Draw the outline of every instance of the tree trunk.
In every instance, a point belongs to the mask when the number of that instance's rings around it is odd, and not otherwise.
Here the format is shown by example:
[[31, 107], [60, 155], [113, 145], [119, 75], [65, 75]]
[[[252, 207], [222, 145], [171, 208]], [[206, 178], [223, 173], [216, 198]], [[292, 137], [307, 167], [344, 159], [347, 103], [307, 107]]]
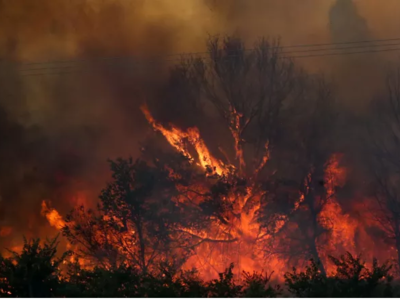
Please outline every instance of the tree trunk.
[[397, 262], [398, 268], [398, 272], [400, 275], [400, 236], [397, 236], [396, 238], [396, 242], [397, 258], [398, 256]]
[[325, 277], [326, 275], [326, 271], [322, 261], [320, 258], [316, 243], [316, 242], [318, 235], [318, 222], [317, 218], [318, 216], [314, 206], [315, 202], [315, 197], [312, 191], [311, 191], [309, 195], [307, 197], [307, 202], [312, 220], [312, 236], [309, 243], [310, 249], [311, 254], [319, 265], [319, 268], [321, 272]]
[[324, 277], [325, 275], [326, 277], [326, 271], [324, 265], [321, 260], [317, 249], [315, 239], [310, 243], [310, 250], [311, 254], [315, 260], [318, 264], [320, 270]]
[[139, 240], [140, 250], [140, 259], [142, 267], [142, 270], [143, 274], [146, 274], [147, 272], [146, 260], [145, 255], [145, 245], [143, 231], [141, 221], [137, 222], [137, 227]]
[[395, 237], [396, 248], [398, 260], [397, 258], [398, 272], [400, 275], [400, 232], [397, 225], [397, 222], [396, 222]]

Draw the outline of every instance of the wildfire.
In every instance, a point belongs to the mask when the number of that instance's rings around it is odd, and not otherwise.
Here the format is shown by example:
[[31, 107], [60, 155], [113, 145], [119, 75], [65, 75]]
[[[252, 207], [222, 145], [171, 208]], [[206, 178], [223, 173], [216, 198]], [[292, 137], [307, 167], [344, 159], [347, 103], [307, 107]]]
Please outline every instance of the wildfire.
[[[310, 191], [313, 169], [304, 180], [304, 189], [300, 191], [298, 199], [293, 203], [293, 207], [288, 215], [282, 214], [275, 225], [275, 232], [266, 232], [257, 219], [257, 213], [261, 208], [261, 201], [267, 192], [262, 190], [257, 182], [258, 176], [270, 159], [269, 143], [265, 143], [265, 153], [260, 162], [254, 169], [252, 175], [246, 176], [241, 170], [245, 167], [239, 132], [240, 115], [234, 112], [232, 116], [231, 132], [234, 138], [234, 146], [238, 163], [237, 168], [214, 157], [201, 137], [199, 130], [195, 127], [183, 130], [171, 124], [167, 128], [156, 121], [152, 116], [147, 107], [143, 106], [142, 111], [154, 130], [160, 132], [172, 147], [188, 159], [191, 164], [198, 166], [205, 171], [204, 182], [193, 182], [190, 187], [177, 186], [178, 190], [185, 193], [185, 197], [177, 196], [174, 200], [181, 203], [188, 201], [197, 205], [201, 204], [208, 191], [209, 185], [207, 181], [211, 173], [230, 185], [231, 189], [221, 197], [224, 202], [229, 203], [231, 209], [218, 216], [213, 218], [213, 224], [205, 231], [188, 228], [176, 228], [177, 237], [184, 235], [194, 237], [200, 241], [193, 250], [194, 254], [183, 264], [182, 269], [190, 269], [194, 267], [199, 270], [205, 280], [212, 278], [225, 269], [232, 262], [236, 264], [236, 271], [247, 270], [261, 271], [267, 267], [281, 274], [287, 271], [287, 263], [277, 256], [266, 257], [262, 249], [274, 243], [273, 236], [285, 228], [290, 221], [290, 217], [304, 208], [307, 195]], [[345, 185], [346, 177], [346, 169], [340, 165], [341, 154], [334, 154], [326, 164], [324, 182], [326, 203], [317, 216], [317, 220], [324, 229], [330, 231], [329, 242], [316, 239], [316, 243], [321, 252], [319, 255], [326, 265], [328, 272], [330, 268], [327, 257], [330, 253], [345, 250], [355, 252], [356, 248], [355, 242], [357, 229], [361, 225], [348, 214], [344, 213], [339, 203], [335, 197], [335, 188]], [[94, 231], [95, 239], [117, 244], [117, 240], [124, 241], [124, 245], [116, 247], [122, 255], [133, 252], [137, 244], [133, 237], [136, 231], [127, 223], [126, 231], [118, 233], [118, 238], [110, 235], [105, 236], [101, 230]], [[51, 226], [59, 230], [63, 228], [66, 223], [58, 212], [43, 201], [41, 211]], [[181, 175], [167, 166], [171, 178], [179, 179]], [[244, 187], [237, 183], [234, 178], [245, 179]], [[88, 261], [81, 260], [81, 264], [88, 265]], [[191, 150], [196, 153], [197, 157], [192, 155]], [[103, 216], [104, 221], [111, 217]], [[77, 259], [74, 255], [71, 260]]]
[[[260, 201], [262, 194], [257, 188], [252, 180], [249, 180], [244, 193], [239, 193], [235, 190], [223, 199], [232, 205], [232, 211], [224, 217], [224, 222], [216, 221], [213, 228], [204, 233], [194, 232], [189, 233], [203, 238], [222, 241], [228, 236], [233, 238], [231, 243], [202, 243], [195, 251], [195, 255], [186, 262], [184, 268], [195, 267], [201, 271], [204, 277], [213, 277], [233, 261], [239, 264], [239, 268], [256, 270], [265, 267], [259, 262], [263, 259], [254, 251], [256, 242], [261, 230], [260, 226], [255, 220], [255, 215], [260, 206]], [[189, 128], [186, 132], [173, 125], [169, 125], [171, 129], [166, 128], [154, 120], [147, 107], [143, 106], [142, 110], [146, 118], [153, 128], [164, 136], [171, 146], [188, 158], [191, 162], [196, 163], [185, 144], [186, 140], [196, 151], [200, 165], [204, 169], [211, 168], [217, 175], [224, 176], [232, 174], [232, 170], [237, 170], [234, 166], [226, 164], [213, 157], [200, 135], [198, 128]], [[239, 166], [239, 170], [243, 170], [245, 166], [239, 131], [241, 115], [233, 110], [230, 127], [235, 143], [236, 156]], [[252, 176], [253, 180], [267, 163], [269, 158], [269, 144], [265, 143], [265, 154]], [[275, 262], [276, 266], [280, 264]]]
[[[187, 261], [186, 266], [199, 268], [206, 274], [210, 274], [214, 271], [221, 270], [220, 266], [235, 260], [240, 266], [239, 268], [256, 270], [264, 267], [260, 262], [266, 259], [256, 251], [256, 242], [262, 231], [259, 224], [255, 221], [255, 214], [260, 207], [261, 194], [250, 180], [245, 193], [241, 195], [237, 194], [229, 195], [227, 199], [232, 205], [232, 215], [226, 218], [230, 220], [227, 225], [216, 221], [216, 228], [202, 235], [217, 238], [221, 237], [220, 232], [228, 232], [238, 241], [228, 245], [223, 244], [219, 245], [204, 244], [196, 250], [196, 255]], [[346, 169], [339, 166], [341, 155], [335, 153], [328, 162], [325, 171], [326, 199], [327, 203], [317, 218], [322, 226], [331, 231], [329, 244], [320, 246], [325, 251], [320, 256], [327, 262], [326, 253], [340, 249], [354, 249], [355, 234], [358, 224], [348, 214], [344, 214], [335, 197], [335, 188], [344, 185], [346, 178]], [[213, 157], [201, 138], [197, 128], [190, 128], [185, 132], [170, 124], [171, 129], [167, 129], [155, 121], [147, 108], [143, 107], [142, 109], [147, 119], [154, 129], [162, 133], [168, 142], [177, 150], [194, 162], [185, 144], [185, 138], [194, 147], [198, 155], [200, 163], [203, 168], [212, 166], [218, 175], [225, 175], [228, 171], [224, 164]], [[240, 137], [240, 125], [241, 115], [234, 110], [231, 113], [231, 132], [234, 139], [236, 155], [240, 170], [244, 169], [245, 165]], [[265, 146], [266, 151], [259, 166], [255, 169], [252, 178], [256, 178], [261, 169], [266, 165], [269, 159], [269, 146], [267, 142]], [[284, 263], [276, 258], [271, 258], [269, 262], [276, 269], [280, 270], [284, 268]], [[294, 203], [292, 214], [299, 209], [304, 201], [305, 194], [300, 193], [298, 201]], [[288, 220], [287, 216], [282, 215], [276, 226], [276, 232], [283, 228]], [[311, 172], [306, 179], [306, 194], [309, 188], [308, 184], [311, 180]], [[252, 198], [253, 204], [250, 208], [246, 207], [248, 200]], [[264, 234], [264, 242], [270, 238], [269, 234]], [[232, 261], [225, 261], [227, 258]], [[201, 232], [196, 234], [201, 236]]]

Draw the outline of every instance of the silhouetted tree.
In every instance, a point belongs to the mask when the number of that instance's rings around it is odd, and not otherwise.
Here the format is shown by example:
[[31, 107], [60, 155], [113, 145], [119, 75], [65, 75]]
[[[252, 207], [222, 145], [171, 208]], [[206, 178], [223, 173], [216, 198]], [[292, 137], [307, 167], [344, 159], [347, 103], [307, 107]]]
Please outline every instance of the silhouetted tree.
[[[185, 87], [184, 92], [190, 86], [196, 93], [185, 92], [186, 98], [177, 101], [183, 101], [179, 109], [190, 106], [198, 107], [200, 103], [208, 104], [209, 110], [215, 109], [228, 128], [233, 139], [235, 158], [234, 168], [229, 176], [221, 177], [212, 188], [216, 191], [222, 188], [220, 193], [211, 193], [214, 209], [226, 207], [215, 215], [225, 224], [240, 223], [241, 214], [252, 209], [257, 204], [255, 198], [261, 195], [263, 203], [259, 212], [258, 221], [262, 224], [260, 236], [270, 238], [267, 227], [275, 227], [272, 223], [281, 222], [284, 217], [286, 225], [278, 232], [272, 233], [277, 237], [278, 245], [282, 242], [287, 244], [277, 249], [270, 249], [271, 245], [264, 246], [264, 252], [305, 258], [314, 257], [317, 261], [321, 260], [319, 247], [324, 244], [332, 230], [327, 219], [322, 227], [321, 213], [332, 196], [333, 187], [324, 184], [334, 151], [333, 142], [337, 119], [335, 101], [331, 88], [323, 78], [310, 76], [296, 67], [292, 61], [284, 57], [279, 42], [262, 39], [256, 43], [254, 49], [246, 49], [242, 40], [234, 37], [211, 38], [208, 43], [208, 55], [207, 59], [195, 57], [183, 62], [172, 76], [175, 87], [179, 83]], [[288, 195], [274, 195], [282, 191], [276, 188], [272, 194], [270, 181], [291, 182], [290, 199], [280, 200]], [[231, 164], [231, 158], [224, 152], [225, 162]], [[289, 249], [296, 249], [297, 253], [290, 253]], [[191, 115], [197, 109], [189, 109]], [[319, 267], [324, 270], [322, 262]]]
[[336, 152], [333, 144], [338, 115], [330, 86], [321, 78], [307, 79], [304, 83], [306, 85], [302, 100], [293, 105], [292, 119], [289, 123], [288, 138], [285, 150], [283, 149], [285, 161], [288, 165], [277, 171], [275, 175], [275, 183], [266, 187], [266, 192], [262, 202], [262, 207], [259, 212], [259, 219], [268, 233], [276, 237], [276, 244], [267, 246], [266, 251], [272, 254], [282, 255], [293, 259], [304, 258], [308, 259], [312, 257], [319, 262], [319, 267], [324, 275], [325, 269], [320, 256], [320, 251], [332, 230], [329, 226], [329, 220], [321, 219], [321, 213], [334, 196], [335, 185], [330, 179], [329, 168], [333, 162], [332, 155]]
[[143, 297], [141, 286], [141, 275], [132, 268], [121, 265], [117, 267], [108, 269], [104, 268], [96, 267], [93, 269], [87, 269], [83, 268], [77, 263], [69, 264], [68, 275], [67, 273], [68, 282], [63, 291], [64, 297]]
[[[206, 57], [195, 56], [184, 60], [172, 69], [166, 89], [151, 108], [156, 112], [154, 116], [161, 115], [161, 122], [171, 121], [182, 128], [194, 126], [198, 126], [206, 132], [211, 120], [219, 127], [228, 127], [223, 132], [230, 133], [233, 140], [234, 154], [226, 149], [220, 153], [225, 161], [234, 162], [239, 172], [254, 172], [264, 158], [267, 145], [269, 150], [273, 149], [276, 140], [280, 138], [280, 129], [283, 120], [281, 112], [286, 110], [289, 103], [296, 100], [301, 93], [299, 73], [290, 59], [283, 57], [282, 50], [279, 40], [261, 39], [255, 43], [253, 49], [246, 49], [242, 39], [232, 36], [222, 38], [210, 38], [208, 42], [208, 52]], [[220, 142], [225, 144], [232, 143], [230, 139], [223, 138]], [[215, 121], [215, 116], [219, 116], [219, 122]], [[219, 149], [212, 144], [211, 149]], [[224, 126], [219, 126], [222, 119]]]
[[385, 234], [385, 240], [396, 247], [398, 258], [398, 263], [400, 267], [400, 191], [399, 187], [400, 179], [400, 159], [398, 155], [400, 148], [400, 68], [398, 67], [388, 74], [386, 85], [386, 92], [380, 96], [372, 103], [373, 113], [374, 116], [370, 122], [368, 128], [368, 135], [365, 139], [365, 144], [368, 151], [367, 161], [373, 180], [372, 191], [375, 201], [374, 205], [370, 208], [373, 216]]
[[243, 272], [244, 286], [242, 293], [243, 297], [250, 298], [275, 298], [281, 295], [282, 291], [280, 285], [272, 286], [270, 284], [272, 273], [268, 277], [268, 274], [263, 272], [259, 273], [253, 271], [253, 273]]
[[61, 254], [61, 257], [56, 257], [57, 247], [57, 238], [46, 242], [42, 245], [39, 239], [33, 240], [24, 240], [25, 242], [21, 253], [10, 251], [11, 257], [7, 258], [0, 254], [0, 297], [57, 297], [57, 294], [62, 284], [60, 277], [61, 273], [60, 267], [65, 258], [67, 257], [68, 253]]
[[[202, 236], [196, 233], [206, 231], [211, 219], [222, 214], [218, 211], [225, 210], [218, 205], [218, 200], [211, 197], [212, 193], [206, 190], [204, 194], [191, 189], [192, 185], [196, 178], [204, 180], [204, 172], [194, 169], [185, 157], [178, 156], [176, 160], [170, 159], [161, 160], [155, 159], [150, 164], [140, 160], [136, 161], [119, 159], [111, 164], [113, 179], [103, 191], [100, 197], [101, 203], [96, 211], [87, 211], [83, 208], [76, 209], [67, 218], [63, 233], [73, 245], [77, 245], [81, 256], [92, 259], [106, 266], [117, 266], [124, 262], [137, 269], [140, 273], [157, 272], [161, 266], [169, 266], [176, 270], [183, 263], [196, 247], [206, 242], [211, 243], [235, 241], [233, 239], [214, 239], [209, 236]], [[195, 197], [200, 198], [201, 202], [194, 202]], [[211, 199], [216, 201], [211, 204]]]
[[113, 180], [102, 193], [100, 197], [101, 202], [97, 212], [85, 212], [83, 208], [74, 211], [67, 219], [67, 225], [64, 229], [64, 233], [73, 244], [79, 244], [81, 255], [90, 256], [103, 263], [113, 266], [117, 266], [121, 263], [128, 262], [142, 272], [146, 273], [160, 261], [167, 259], [172, 259], [172, 257], [165, 257], [172, 246], [172, 242], [170, 234], [170, 226], [179, 227], [177, 223], [185, 219], [180, 214], [181, 209], [177, 203], [172, 202], [172, 198], [178, 193], [175, 184], [170, 178], [167, 170], [159, 165], [157, 168], [149, 166], [145, 162], [119, 159], [115, 162], [110, 162], [113, 175]]
[[338, 258], [330, 256], [330, 259], [336, 268], [335, 272], [331, 276], [327, 277], [321, 273], [319, 266], [312, 260], [304, 272], [298, 272], [294, 267], [293, 271], [285, 274], [285, 282], [289, 291], [297, 297], [388, 297], [392, 296], [392, 277], [390, 274], [391, 265], [385, 264], [380, 266], [374, 258], [371, 270], [365, 267], [365, 262], [362, 261], [360, 257], [354, 257], [349, 253]]
[[[234, 37], [227, 37], [223, 39], [217, 38], [210, 39], [208, 43], [209, 56], [207, 60], [199, 59], [193, 61], [192, 68], [194, 73], [193, 77], [202, 92], [205, 101], [211, 103], [219, 114], [226, 122], [234, 140], [237, 167], [242, 171], [246, 171], [246, 161], [252, 163], [247, 168], [257, 167], [265, 154], [266, 143], [269, 148], [273, 147], [275, 140], [279, 138], [279, 131], [282, 119], [282, 110], [285, 110], [289, 102], [294, 100], [298, 95], [298, 71], [289, 59], [284, 59], [279, 40], [272, 40], [262, 39], [257, 42], [252, 50], [246, 49], [242, 40]], [[244, 153], [245, 145], [248, 155]]]

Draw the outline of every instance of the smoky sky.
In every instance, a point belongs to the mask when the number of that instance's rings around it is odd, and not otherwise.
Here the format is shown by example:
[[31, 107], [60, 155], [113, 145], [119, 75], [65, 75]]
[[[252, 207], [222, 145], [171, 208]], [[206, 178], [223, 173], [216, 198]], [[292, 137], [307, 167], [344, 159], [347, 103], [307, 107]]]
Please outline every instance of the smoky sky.
[[[376, 9], [376, 0], [353, 1], [349, 0], [281, 0], [69, 0], [0, 0], [0, 227], [14, 227], [13, 239], [0, 236], [0, 244], [11, 244], [20, 239], [20, 233], [39, 235], [49, 230], [45, 220], [40, 215], [40, 204], [43, 199], [51, 199], [55, 207], [64, 212], [71, 208], [76, 191], [86, 192], [93, 196], [100, 191], [108, 177], [107, 159], [119, 156], [137, 156], [140, 143], [150, 130], [138, 107], [152, 94], [160, 97], [168, 72], [165, 60], [155, 64], [129, 65], [125, 59], [121, 64], [126, 68], [106, 67], [91, 59], [106, 57], [130, 57], [139, 60], [176, 53], [204, 51], [207, 36], [218, 34], [238, 34], [249, 44], [261, 36], [281, 37], [283, 45], [345, 41], [360, 39], [393, 38], [400, 27], [400, 19], [393, 13], [400, 10], [400, 3], [396, 0], [385, 0], [380, 9]], [[395, 56], [389, 54], [384, 56], [340, 59], [318, 58], [298, 62], [312, 72], [324, 72], [337, 79], [344, 101], [355, 103], [354, 109], [361, 107], [370, 91], [359, 94], [352, 94], [355, 85], [372, 86], [365, 81], [377, 81], [378, 76], [361, 77], [373, 69], [375, 74], [380, 72], [376, 62], [380, 65], [394, 60]], [[62, 64], [49, 64], [45, 61], [81, 60], [87, 63], [79, 72], [63, 73]], [[20, 64], [42, 62], [36, 65]], [[346, 78], [346, 85], [339, 79]]]

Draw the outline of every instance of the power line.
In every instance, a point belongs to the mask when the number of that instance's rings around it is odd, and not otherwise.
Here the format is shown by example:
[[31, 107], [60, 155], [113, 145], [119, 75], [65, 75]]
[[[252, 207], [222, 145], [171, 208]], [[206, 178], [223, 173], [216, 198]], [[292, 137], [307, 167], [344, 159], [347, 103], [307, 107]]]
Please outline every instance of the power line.
[[[393, 48], [375, 49], [381, 47], [385, 47], [400, 46], [400, 40], [400, 38], [396, 39], [391, 39], [369, 41], [365, 41], [341, 43], [321, 44], [300, 45], [281, 47], [281, 49], [311, 47], [309, 46], [320, 47], [328, 45], [345, 45], [345, 47], [327, 48], [288, 51], [282, 51], [280, 58], [285, 59], [293, 59], [332, 56], [336, 56], [358, 54], [396, 51], [400, 50], [400, 48]], [[91, 62], [95, 62], [99, 60], [81, 60], [79, 66], [79, 61], [70, 61], [68, 66], [65, 61], [62, 65], [46, 66], [40, 67], [40, 63], [35, 63], [39, 67], [27, 68], [18, 68], [17, 70], [21, 72], [26, 72], [20, 75], [27, 76], [52, 75], [74, 73], [79, 72], [83, 72], [83, 68], [89, 67], [91, 73], [95, 67]], [[131, 69], [135, 66], [148, 64], [152, 62], [148, 60], [141, 61], [130, 58], [120, 58], [120, 64], [110, 61], [109, 61], [99, 67], [116, 67], [120, 69]], [[209, 54], [209, 52], [199, 52], [195, 53], [190, 53], [186, 54], [202, 59], [211, 59], [205, 54]], [[158, 60], [154, 60], [155, 63], [166, 62], [175, 62], [183, 58], [181, 58]], [[395, 41], [395, 40], [399, 41], [398, 43], [377, 44], [376, 41]], [[313, 53], [315, 54], [303, 55], [296, 55], [303, 53]], [[360, 44], [371, 43], [375, 42], [374, 44], [366, 45], [362, 45]], [[238, 56], [233, 54], [234, 55], [228, 55], [228, 58]], [[359, 51], [349, 51], [347, 50], [362, 49]], [[244, 51], [250, 51], [255, 49], [244, 49]], [[39, 73], [34, 71], [50, 71]], [[198, 54], [204, 54], [202, 56]], [[32, 71], [34, 73], [28, 73]]]
[[288, 58], [302, 58], [315, 57], [334, 56], [346, 55], [363, 54], [372, 53], [383, 52], [400, 51], [400, 47], [398, 48], [381, 49], [377, 50], [363, 51], [350, 52], [340, 53], [322, 54], [318, 55], [309, 55], [299, 56], [285, 57]]
[[[385, 44], [377, 45], [378, 44], [370, 45], [362, 45], [346, 47], [329, 48], [313, 49], [302, 50], [292, 51], [281, 52], [281, 55], [290, 54], [294, 54], [312, 52], [335, 51], [347, 50], [356, 49], [370, 48], [379, 47], [396, 46], [400, 46], [400, 42], [398, 43]], [[67, 69], [77, 67], [73, 65], [62, 65], [60, 66], [39, 67], [35, 68], [19, 68], [18, 71], [30, 71], [58, 69]], [[140, 64], [141, 62], [136, 61], [131, 58], [125, 59], [125, 63], [136, 64]], [[166, 62], [170, 62], [177, 61], [180, 59], [172, 59], [168, 60], [163, 60]], [[255, 50], [253, 49], [246, 49], [246, 51]], [[199, 55], [196, 57], [205, 58]], [[205, 54], [209, 54], [206, 51]], [[121, 63], [123, 62], [121, 58]]]
[[[322, 57], [333, 56], [339, 56], [343, 55], [344, 56], [348, 55], [365, 54], [383, 52], [391, 52], [400, 51], [400, 47], [395, 48], [381, 49], [376, 50], [364, 51], [354, 51], [350, 52], [334, 53], [329, 53], [319, 54], [309, 55], [287, 56], [283, 56], [279, 58], [283, 59], [297, 59]], [[52, 75], [61, 75], [66, 74], [81, 73], [85, 72], [82, 70], [73, 70], [69, 71], [67, 70], [64, 72], [50, 72], [34, 73], [22, 74], [22, 76], [31, 76]], [[93, 72], [93, 68], [92, 70], [87, 70], [88, 73]]]
[[363, 44], [369, 43], [373, 43], [371, 44], [383, 42], [400, 41], [400, 38], [392, 38], [390, 39], [383, 39], [367, 40], [359, 41], [343, 42], [329, 43], [309, 44], [298, 45], [286, 46], [280, 48], [294, 48], [313, 47], [329, 46], [344, 45]]
[[337, 51], [351, 49], [367, 48], [372, 47], [392, 46], [396, 46], [400, 45], [400, 43], [392, 43], [390, 44], [378, 45], [374, 44], [365, 46], [366, 45], [360, 46], [341, 47], [333, 48], [329, 48], [315, 49], [311, 49], [294, 51], [282, 52], [281, 54], [300, 53], [309, 52], [328, 51]]
[[[341, 55], [349, 53], [347, 52], [332, 52], [332, 51], [345, 50], [368, 48], [370, 46], [364, 47], [357, 46], [355, 47], [345, 47], [333, 49], [323, 49], [317, 50], [315, 49], [307, 51], [301, 50], [303, 51], [297, 51], [283, 52], [280, 54], [293, 54], [293, 56], [282, 56], [282, 58], [291, 58], [302, 57], [304, 56], [295, 55], [301, 53], [320, 52], [315, 56], [336, 55]], [[45, 67], [35, 68], [19, 69], [19, 71], [31, 71], [52, 70], [66, 70], [75, 68], [79, 68], [81, 66], [67, 65], [66, 66], [54, 67]], [[132, 67], [132, 65], [139, 65], [140, 63], [132, 61], [130, 64], [126, 63], [120, 66], [123, 68]], [[361, 51], [362, 52], [372, 52], [389, 51], [386, 49], [373, 49], [375, 50]], [[400, 46], [400, 43], [395, 43], [391, 44], [384, 45], [387, 46]], [[227, 57], [233, 57], [236, 55], [230, 55]], [[93, 67], [93, 65], [87, 65], [85, 66]], [[307, 55], [307, 57], [315, 57], [313, 56]], [[200, 57], [206, 59], [209, 57]], [[326, 53], [323, 51], [331, 51]], [[174, 60], [168, 60], [171, 62]]]
[[[400, 38], [390, 38], [386, 39], [367, 40], [359, 41], [344, 42], [330, 43], [304, 44], [282, 46], [278, 46], [274, 48], [286, 49], [307, 48], [331, 46], [347, 45], [368, 44], [372, 45], [365, 45], [365, 47], [369, 46], [372, 47], [387, 46], [384, 44], [379, 44], [377, 43], [387, 42], [400, 41]], [[126, 57], [99, 57], [101, 58], [70, 60], [47, 61], [35, 62], [16, 63], [22, 66], [40, 65], [55, 64], [64, 64], [71, 63], [103, 61], [122, 60], [126, 59]], [[169, 54], [161, 56], [156, 56], [151, 59], [160, 59], [170, 61], [166, 58], [175, 57], [175, 59], [179, 59], [183, 56], [191, 56], [204, 55], [210, 53], [206, 51], [204, 52], [178, 53]], [[245, 49], [245, 51], [250, 51], [255, 50], [251, 48], [249, 49]], [[312, 50], [317, 51], [318, 49]], [[359, 47], [364, 47], [363, 45]]]

